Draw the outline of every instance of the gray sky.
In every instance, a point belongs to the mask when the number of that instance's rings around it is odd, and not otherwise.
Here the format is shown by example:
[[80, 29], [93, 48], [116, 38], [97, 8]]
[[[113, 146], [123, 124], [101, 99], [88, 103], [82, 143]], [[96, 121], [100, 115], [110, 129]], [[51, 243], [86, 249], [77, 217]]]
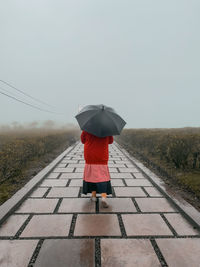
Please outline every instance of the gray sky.
[[65, 123], [76, 123], [75, 117], [79, 105], [94, 104], [104, 104], [112, 107], [124, 118], [127, 123], [126, 127], [139, 128], [200, 126], [199, 118], [200, 110], [200, 4], [200, 0], [170, 0], [166, 1], [156, 0], [120, 0], [21, 0], [0, 0], [0, 79], [8, 82], [31, 95], [54, 106], [55, 109], [42, 105], [27, 98], [1, 83], [0, 87], [7, 90], [20, 99], [41, 107], [63, 113], [60, 115], [50, 114], [33, 109], [0, 94], [0, 123], [43, 121], [49, 119]]

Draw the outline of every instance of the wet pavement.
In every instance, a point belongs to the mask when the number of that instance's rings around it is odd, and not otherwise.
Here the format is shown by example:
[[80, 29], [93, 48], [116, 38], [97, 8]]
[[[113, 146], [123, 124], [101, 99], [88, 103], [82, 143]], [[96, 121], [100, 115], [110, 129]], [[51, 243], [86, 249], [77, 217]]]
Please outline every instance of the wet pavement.
[[78, 142], [73, 149], [66, 154], [54, 168], [22, 203], [0, 226], [0, 267], [28, 266], [55, 267], [65, 266], [82, 267], [97, 266], [108, 267], [113, 266], [117, 267], [134, 266], [172, 266], [176, 267], [193, 266], [200, 266], [200, 234], [190, 222], [185, 219], [177, 208], [153, 185], [151, 181], [119, 148], [116, 144], [110, 145], [109, 167], [111, 176], [112, 194], [108, 196], [109, 208], [102, 208], [99, 194], [96, 203], [90, 201], [90, 195], [82, 195], [81, 190], [84, 164], [83, 151], [83, 145]]

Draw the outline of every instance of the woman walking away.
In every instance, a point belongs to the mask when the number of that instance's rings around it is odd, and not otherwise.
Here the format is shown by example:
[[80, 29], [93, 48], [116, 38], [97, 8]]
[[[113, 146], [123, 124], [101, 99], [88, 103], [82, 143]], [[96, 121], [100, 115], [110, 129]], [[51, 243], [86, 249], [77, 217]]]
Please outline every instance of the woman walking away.
[[113, 136], [98, 137], [87, 132], [83, 131], [81, 135], [81, 141], [84, 145], [84, 151], [85, 165], [83, 179], [83, 194], [92, 193], [91, 200], [96, 202], [96, 193], [100, 193], [102, 198], [101, 201], [102, 207], [107, 208], [108, 206], [107, 199], [107, 195], [112, 193], [111, 185], [110, 176], [108, 165], [109, 152], [108, 145], [113, 143]]

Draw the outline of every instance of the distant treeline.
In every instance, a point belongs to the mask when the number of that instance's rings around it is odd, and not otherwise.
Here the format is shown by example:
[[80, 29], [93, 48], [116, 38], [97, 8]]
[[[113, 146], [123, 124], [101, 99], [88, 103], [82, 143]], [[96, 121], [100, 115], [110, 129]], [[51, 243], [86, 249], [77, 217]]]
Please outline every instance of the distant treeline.
[[26, 164], [32, 160], [37, 159], [59, 147], [63, 146], [63, 150], [65, 149], [77, 140], [79, 136], [79, 131], [76, 129], [60, 129], [62, 130], [54, 129], [35, 129], [34, 131], [28, 130], [20, 132], [21, 131], [15, 132], [11, 131], [6, 133], [0, 133], [0, 183], [4, 180], [19, 176], [22, 170], [26, 165]]
[[180, 128], [178, 129], [124, 129], [122, 133], [116, 140], [129, 150], [135, 151], [137, 153], [141, 153], [155, 157], [153, 156], [159, 157], [163, 161], [172, 165], [177, 169], [188, 170], [200, 170], [200, 128]]

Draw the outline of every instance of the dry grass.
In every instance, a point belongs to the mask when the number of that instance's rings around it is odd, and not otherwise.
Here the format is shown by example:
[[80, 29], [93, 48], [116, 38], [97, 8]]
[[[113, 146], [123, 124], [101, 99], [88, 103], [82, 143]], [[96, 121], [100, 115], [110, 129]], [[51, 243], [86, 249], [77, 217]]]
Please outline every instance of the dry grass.
[[80, 132], [78, 128], [66, 126], [58, 128], [47, 125], [42, 127], [26, 127], [17, 125], [19, 127], [4, 127], [0, 128], [0, 204], [1, 204], [9, 198], [36, 174], [69, 146], [79, 139], [80, 135]]
[[141, 160], [147, 166], [161, 175], [166, 183], [170, 185], [172, 189], [179, 189], [188, 194], [188, 197], [192, 204], [198, 208], [200, 208], [200, 139], [200, 128], [186, 128], [180, 129], [124, 129], [123, 133], [118, 137], [116, 139], [123, 147], [129, 151], [129, 153]]

